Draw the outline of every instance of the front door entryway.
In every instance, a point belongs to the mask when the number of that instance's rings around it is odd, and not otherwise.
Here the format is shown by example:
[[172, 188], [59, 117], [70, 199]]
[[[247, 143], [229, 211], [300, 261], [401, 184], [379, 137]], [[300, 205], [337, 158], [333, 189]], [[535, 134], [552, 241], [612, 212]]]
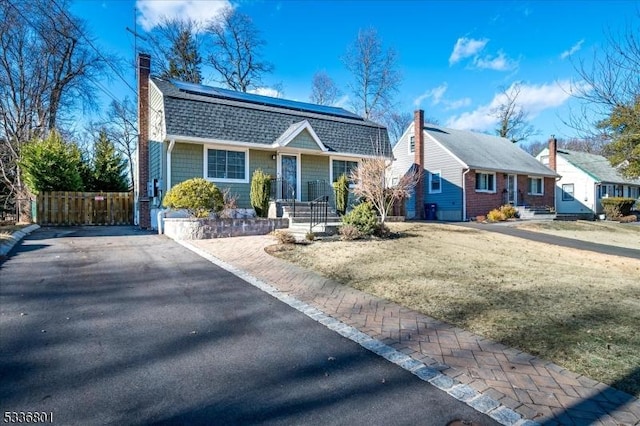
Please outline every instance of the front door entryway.
[[508, 197], [507, 202], [512, 205], [517, 205], [517, 179], [516, 175], [509, 174], [507, 177], [507, 185]]
[[280, 155], [280, 174], [283, 183], [282, 192], [282, 199], [292, 200], [295, 199], [300, 201], [298, 190], [299, 186], [298, 161], [298, 157], [295, 155]]

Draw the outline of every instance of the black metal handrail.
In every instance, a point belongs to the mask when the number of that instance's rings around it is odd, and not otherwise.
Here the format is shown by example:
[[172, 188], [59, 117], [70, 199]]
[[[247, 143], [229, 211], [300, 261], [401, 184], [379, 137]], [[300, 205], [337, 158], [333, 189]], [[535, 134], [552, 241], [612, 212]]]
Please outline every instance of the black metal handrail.
[[310, 202], [310, 231], [312, 234], [314, 226], [315, 226], [324, 222], [325, 228], [327, 224], [328, 208], [328, 203], [329, 197], [325, 195], [315, 199]]

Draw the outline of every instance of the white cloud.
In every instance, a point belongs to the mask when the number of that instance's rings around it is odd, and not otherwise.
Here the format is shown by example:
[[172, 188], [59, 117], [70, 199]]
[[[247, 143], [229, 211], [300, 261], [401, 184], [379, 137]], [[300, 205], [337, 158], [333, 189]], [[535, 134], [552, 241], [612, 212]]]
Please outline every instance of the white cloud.
[[452, 110], [457, 109], [471, 105], [472, 101], [470, 97], [466, 97], [458, 100], [446, 102], [446, 110]]
[[343, 95], [336, 102], [332, 105], [336, 107], [348, 109], [350, 103], [350, 99], [349, 95]]
[[500, 51], [496, 57], [492, 57], [488, 55], [484, 57], [476, 57], [474, 60], [474, 64], [477, 68], [482, 69], [489, 69], [497, 71], [506, 71], [511, 70], [517, 67], [517, 62], [513, 61], [507, 57], [504, 52]]
[[281, 98], [282, 94], [279, 90], [267, 87], [259, 87], [259, 88], [248, 90], [248, 93], [250, 93], [277, 98]]
[[444, 94], [448, 87], [446, 83], [441, 84], [441, 85], [426, 91], [421, 95], [416, 98], [413, 103], [417, 107], [419, 107], [425, 99], [432, 99], [431, 104], [436, 105], [440, 103]]
[[153, 0], [136, 0], [136, 7], [139, 14], [137, 21], [145, 31], [149, 31], [159, 24], [163, 18], [180, 18], [191, 19], [197, 22], [203, 23], [217, 16], [221, 9], [232, 6], [229, 0], [204, 1], [192, 0], [165, 0], [161, 1]]
[[[545, 110], [558, 107], [565, 103], [571, 96], [570, 90], [571, 84], [568, 80], [562, 80], [554, 83], [535, 85], [520, 84], [520, 91], [517, 100], [518, 106], [528, 113], [529, 119], [533, 119], [538, 115]], [[486, 131], [494, 128], [497, 122], [497, 118], [493, 116], [493, 111], [505, 102], [505, 96], [502, 92], [495, 95], [489, 104], [482, 105], [472, 111], [463, 113], [457, 116], [453, 116], [447, 121], [446, 126], [457, 129], [468, 130]], [[513, 84], [508, 90], [513, 89]]]
[[565, 59], [571, 56], [575, 53], [581, 49], [583, 42], [584, 44], [584, 39], [583, 39], [579, 41], [569, 49], [561, 53], [560, 58], [564, 60]]
[[478, 53], [485, 47], [489, 40], [485, 39], [479, 40], [467, 38], [462, 37], [458, 39], [454, 47], [449, 59], [449, 64], [452, 65], [467, 57], [475, 56]]

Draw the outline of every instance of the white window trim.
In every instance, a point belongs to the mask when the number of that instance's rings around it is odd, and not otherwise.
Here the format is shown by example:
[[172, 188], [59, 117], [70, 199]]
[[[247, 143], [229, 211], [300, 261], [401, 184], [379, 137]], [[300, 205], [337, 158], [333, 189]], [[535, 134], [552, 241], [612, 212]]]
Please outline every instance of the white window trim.
[[[443, 187], [442, 179], [442, 175], [441, 170], [434, 170], [436, 171], [429, 172], [428, 186], [429, 190], [429, 194], [437, 194], [442, 193], [442, 185]], [[434, 191], [433, 189], [432, 191], [432, 176], [435, 174], [439, 175], [440, 185], [440, 186], [439, 190]]]
[[[355, 162], [359, 165], [361, 164], [361, 160], [360, 158], [348, 157], [340, 157], [330, 156], [329, 159], [329, 180], [330, 184], [333, 184], [333, 161], [335, 161]], [[354, 183], [350, 183], [349, 185], [349, 189], [351, 189], [355, 188], [355, 184]]]
[[[249, 183], [249, 149], [239, 148], [235, 148], [227, 146], [206, 144], [203, 147], [203, 163], [204, 178], [209, 181], [213, 182], [228, 183]], [[244, 179], [212, 178], [208, 176], [208, 151], [209, 149], [226, 151], [245, 152], [245, 175]]]
[[[475, 192], [480, 193], [496, 193], [497, 183], [496, 174], [495, 172], [491, 172], [479, 170], [476, 170], [475, 173], [478, 174], [493, 175], [493, 188], [492, 190], [480, 189], [475, 189]], [[475, 186], [474, 184], [474, 188], [477, 184], [477, 182]]]
[[528, 193], [528, 195], [535, 196], [543, 196], [544, 194], [544, 177], [538, 176], [528, 176], [528, 179], [536, 179], [541, 181], [541, 192], [539, 193], [535, 193], [531, 192], [531, 186], [529, 180], [527, 183], [528, 189], [527, 187]]
[[[573, 183], [566, 183], [561, 185], [561, 201], [570, 202], [575, 201], [575, 184]], [[564, 195], [569, 193], [564, 190], [565, 186], [571, 186], [573, 187], [573, 191], [571, 195], [571, 199], [566, 199]]]
[[[415, 135], [408, 135], [407, 144], [408, 155], [409, 154], [415, 154]], [[411, 139], [414, 138], [414, 148], [412, 151], [411, 146]]]

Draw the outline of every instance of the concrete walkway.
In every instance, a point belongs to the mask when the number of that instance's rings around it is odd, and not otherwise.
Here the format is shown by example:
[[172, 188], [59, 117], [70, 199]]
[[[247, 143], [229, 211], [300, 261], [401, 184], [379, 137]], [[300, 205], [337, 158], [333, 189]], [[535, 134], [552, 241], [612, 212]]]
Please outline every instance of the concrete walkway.
[[450, 388], [455, 388], [457, 384], [466, 384], [486, 397], [484, 401], [496, 401], [500, 406], [508, 408], [523, 417], [516, 421], [503, 421], [504, 424], [527, 424], [532, 421], [546, 425], [640, 425], [640, 401], [632, 396], [586, 377], [569, 371], [552, 363], [462, 330], [396, 304], [343, 285], [271, 256], [263, 250], [276, 241], [270, 236], [256, 236], [196, 241], [184, 244], [209, 254], [290, 296], [311, 306], [432, 368], [437, 369], [452, 379]]

